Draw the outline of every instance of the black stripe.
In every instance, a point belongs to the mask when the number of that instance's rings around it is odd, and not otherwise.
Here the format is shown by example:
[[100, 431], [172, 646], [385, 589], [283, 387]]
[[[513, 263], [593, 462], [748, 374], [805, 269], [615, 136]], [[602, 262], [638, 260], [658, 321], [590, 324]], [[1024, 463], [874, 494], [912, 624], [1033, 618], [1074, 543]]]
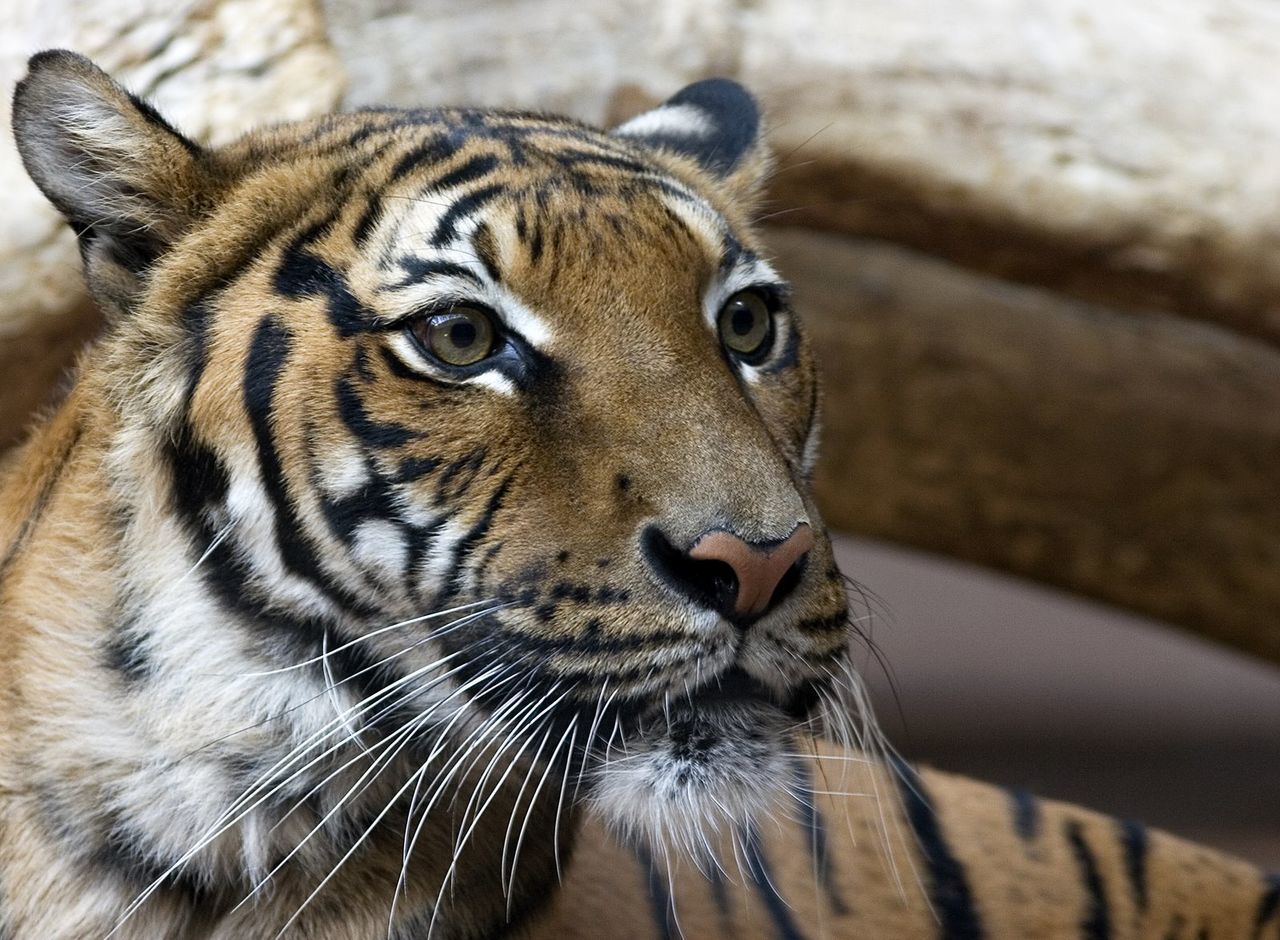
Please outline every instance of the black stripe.
[[749, 874], [772, 921], [779, 940], [804, 940], [804, 936], [794, 923], [788, 905], [778, 892], [774, 883], [766, 860], [763, 854], [758, 831], [754, 826], [748, 825], [740, 833]]
[[495, 252], [496, 246], [491, 232], [487, 223], [482, 222], [477, 228], [472, 238], [472, 247], [490, 279], [495, 284], [499, 284], [503, 281]]
[[449, 137], [441, 135], [430, 139], [415, 147], [403, 156], [394, 167], [388, 179], [388, 183], [394, 183], [417, 168], [424, 163], [434, 163], [444, 161], [455, 154], [462, 140], [455, 141]]
[[104, 872], [133, 889], [140, 889], [159, 881], [159, 890], [193, 906], [208, 905], [212, 900], [206, 886], [186, 864], [160, 881], [160, 877], [175, 862], [156, 855], [153, 849], [139, 833], [132, 831], [118, 815], [101, 804], [80, 805], [67, 799], [62, 790], [37, 781], [32, 788], [41, 829], [62, 848], [65, 856], [79, 866], [91, 866], [98, 870], [83, 876], [92, 880], [100, 880]]
[[1023, 841], [1030, 842], [1037, 837], [1040, 825], [1040, 808], [1038, 800], [1030, 793], [1024, 789], [1018, 788], [1010, 791], [1010, 796], [1015, 830]]
[[57, 468], [47, 476], [34, 502], [31, 510], [22, 523], [18, 532], [0, 562], [0, 585], [4, 582], [12, 566], [26, 546], [48, 507], [53, 493], [71, 461], [71, 456], [81, 437], [82, 430], [78, 424], [59, 458]]
[[307, 580], [339, 606], [367, 614], [374, 612], [343, 589], [333, 584], [321, 567], [286, 489], [283, 467], [275, 444], [272, 421], [276, 392], [289, 352], [291, 338], [275, 316], [267, 316], [261, 322], [251, 343], [243, 381], [243, 399], [255, 440], [261, 482], [273, 507], [275, 540], [285, 567], [294, 574]]
[[441, 458], [435, 457], [409, 457], [401, 462], [394, 477], [394, 483], [402, 484], [415, 482], [431, 473], [441, 465]]
[[1117, 822], [1118, 836], [1124, 849], [1125, 868], [1138, 908], [1145, 911], [1148, 901], [1147, 876], [1147, 858], [1149, 849], [1148, 834], [1142, 823], [1130, 820]]
[[1280, 910], [1280, 873], [1273, 873], [1264, 877], [1264, 883], [1266, 887], [1261, 896], [1255, 918], [1254, 938], [1260, 937], [1263, 929]]
[[422, 432], [413, 431], [396, 424], [378, 422], [369, 416], [357, 391], [348, 377], [340, 375], [335, 381], [335, 393], [340, 418], [355, 437], [368, 446], [377, 449], [388, 449], [401, 447], [411, 441], [424, 436]]
[[480, 278], [468, 268], [455, 263], [435, 258], [425, 258], [409, 255], [396, 258], [396, 263], [405, 273], [405, 277], [393, 287], [402, 288], [436, 277], [452, 276], [466, 279], [478, 285], [482, 283]]
[[938, 918], [941, 940], [978, 940], [984, 933], [963, 868], [951, 852], [943, 836], [938, 819], [929, 801], [928, 794], [918, 774], [905, 762], [893, 760], [891, 765], [899, 782], [899, 790], [907, 817], [928, 868], [930, 901]]
[[[247, 563], [234, 550], [233, 539], [223, 539], [212, 549], [194, 576], [209, 588], [213, 598], [222, 608], [245, 619], [249, 623], [284, 639], [291, 648], [283, 658], [290, 663], [320, 655], [323, 632], [333, 627], [316, 618], [292, 616], [258, 597], [255, 577]], [[166, 458], [172, 470], [175, 514], [184, 522], [196, 546], [211, 546], [217, 534], [206, 518], [207, 510], [224, 505], [229, 484], [227, 471], [213, 451], [197, 441], [187, 427], [167, 447]], [[400, 678], [393, 664], [376, 665], [377, 660], [357, 646], [331, 652], [329, 659], [339, 682], [349, 681], [363, 699]], [[349, 637], [336, 640], [330, 647], [341, 647]], [[312, 668], [319, 675], [323, 670], [318, 662]]]
[[814, 800], [812, 775], [807, 763], [799, 763], [796, 770], [798, 781], [798, 801], [801, 813], [800, 823], [804, 829], [818, 877], [833, 911], [840, 916], [848, 914], [850, 910], [840, 891], [834, 870], [834, 862], [830, 854], [825, 821]]
[[438, 477], [434, 502], [440, 503], [456, 500], [465, 494], [477, 477], [487, 455], [487, 450], [481, 447], [447, 464]]
[[438, 248], [448, 245], [456, 236], [457, 225], [470, 214], [480, 209], [504, 191], [504, 187], [498, 184], [493, 184], [473, 191], [453, 202], [441, 218], [431, 239], [431, 246]]
[[112, 816], [105, 836], [90, 855], [91, 862], [118, 874], [132, 886], [141, 889], [159, 882], [161, 891], [174, 893], [192, 907], [198, 909], [210, 907], [215, 901], [207, 883], [188, 861], [175, 871], [165, 874], [179, 859], [157, 856], [152, 848], [145, 845], [143, 837], [120, 817]]
[[143, 638], [139, 636], [137, 628], [137, 614], [135, 612], [110, 626], [102, 647], [103, 661], [107, 668], [118, 674], [127, 686], [137, 685], [149, 678], [151, 673], [150, 655]]
[[849, 613], [843, 612], [824, 617], [806, 619], [799, 622], [796, 626], [797, 631], [807, 634], [838, 632], [843, 633], [849, 625]]
[[355, 492], [347, 496], [335, 499], [326, 497], [321, 500], [321, 508], [331, 532], [343, 542], [349, 542], [353, 536], [356, 528], [363, 522], [375, 519], [399, 522], [399, 504], [390, 482], [366, 462], [369, 480]]
[[457, 167], [440, 177], [431, 181], [424, 191], [450, 189], [475, 180], [494, 171], [500, 165], [497, 157], [491, 154], [473, 156]]
[[562, 166], [568, 168], [576, 168], [584, 166], [597, 166], [602, 168], [643, 175], [654, 172], [655, 168], [628, 157], [614, 156], [570, 149], [552, 151], [552, 156]]
[[543, 253], [544, 243], [544, 238], [542, 224], [536, 217], [532, 224], [533, 232], [529, 244], [529, 250], [530, 262], [534, 264], [538, 263]]
[[380, 193], [375, 193], [368, 196], [365, 208], [361, 215], [353, 232], [353, 241], [357, 247], [363, 247], [382, 211], [382, 197]]
[[207, 294], [188, 304], [184, 310], [182, 320], [188, 337], [187, 364], [188, 375], [185, 395], [184, 418], [189, 417], [193, 396], [207, 365], [208, 353], [208, 328], [212, 315], [212, 298]]
[[328, 319], [342, 338], [346, 338], [377, 327], [374, 316], [371, 311], [356, 298], [343, 274], [322, 259], [304, 248], [314, 238], [313, 231], [309, 229], [284, 248], [274, 278], [275, 289], [282, 295], [294, 299], [317, 296], [325, 296]]
[[441, 597], [441, 601], [450, 599], [457, 595], [461, 589], [463, 573], [462, 566], [473, 548], [487, 533], [497, 512], [501, 509], [511, 482], [509, 475], [495, 490], [490, 498], [483, 514], [467, 534], [459, 539], [453, 550], [451, 563], [448, 569], [452, 573]]
[[423, 563], [436, 539], [446, 524], [452, 519], [452, 515], [444, 514], [433, 523], [423, 526], [406, 525], [407, 553], [406, 570], [405, 575], [410, 593], [416, 599], [420, 599], [420, 582]]
[[634, 849], [635, 856], [643, 870], [646, 895], [650, 903], [650, 911], [654, 926], [661, 940], [674, 940], [672, 898], [667, 886], [661, 879], [655, 862], [650, 852], [642, 846], [637, 845]]
[[1111, 936], [1111, 921], [1110, 912], [1096, 858], [1085, 841], [1080, 823], [1073, 820], [1066, 823], [1065, 833], [1078, 867], [1086, 894], [1086, 908], [1080, 924], [1081, 936], [1086, 940], [1108, 940]]

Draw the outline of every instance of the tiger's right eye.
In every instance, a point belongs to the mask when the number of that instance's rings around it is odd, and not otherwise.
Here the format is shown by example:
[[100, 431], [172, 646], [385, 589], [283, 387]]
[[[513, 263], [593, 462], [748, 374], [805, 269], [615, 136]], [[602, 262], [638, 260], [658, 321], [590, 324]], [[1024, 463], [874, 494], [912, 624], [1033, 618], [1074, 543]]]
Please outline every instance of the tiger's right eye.
[[410, 328], [424, 351], [444, 364], [457, 367], [473, 365], [488, 357], [493, 351], [496, 333], [491, 314], [483, 308], [465, 304], [455, 304], [446, 310], [421, 319]]

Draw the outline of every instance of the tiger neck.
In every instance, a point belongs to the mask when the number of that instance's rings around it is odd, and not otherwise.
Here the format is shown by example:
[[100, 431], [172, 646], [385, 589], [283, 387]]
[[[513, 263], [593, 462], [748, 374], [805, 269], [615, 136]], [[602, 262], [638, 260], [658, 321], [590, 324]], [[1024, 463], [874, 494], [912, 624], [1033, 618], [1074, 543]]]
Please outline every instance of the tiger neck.
[[[0, 594], [10, 667], [6, 688], [11, 703], [0, 785], [33, 794], [33, 812], [48, 831], [75, 835], [69, 848], [89, 866], [109, 856], [119, 868], [109, 874], [137, 893], [174, 868], [165, 885], [222, 909], [270, 876], [276, 899], [303, 896], [315, 883], [314, 871], [341, 871], [330, 886], [335, 893], [380, 874], [390, 904], [401, 869], [414, 874], [399, 899], [403, 912], [464, 904], [469, 916], [498, 923], [548, 893], [558, 850], [569, 848], [570, 812], [559, 820], [548, 798], [560, 788], [551, 785], [533, 806], [519, 784], [531, 774], [493, 772], [493, 748], [478, 748], [463, 765], [437, 740], [417, 741], [400, 729], [359, 727], [356, 696], [325, 672], [326, 639], [321, 620], [293, 622], [282, 638], [280, 615], [237, 606], [211, 587], [211, 563], [233, 560], [234, 538], [184, 517], [178, 472], [209, 469], [172, 463], [194, 456], [120, 425], [75, 394], [13, 460], [2, 493]], [[516, 837], [522, 846], [517, 874], [508, 871]], [[455, 888], [438, 892], [449, 875]], [[355, 860], [342, 859], [359, 842]]]

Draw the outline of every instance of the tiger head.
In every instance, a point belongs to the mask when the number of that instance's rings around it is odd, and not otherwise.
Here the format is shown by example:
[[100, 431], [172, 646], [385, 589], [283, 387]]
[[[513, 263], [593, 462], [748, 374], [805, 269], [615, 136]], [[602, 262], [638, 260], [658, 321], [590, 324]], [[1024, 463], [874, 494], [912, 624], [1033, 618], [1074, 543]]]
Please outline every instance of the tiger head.
[[[124, 525], [136, 596], [158, 596], [179, 569], [219, 617], [202, 656], [258, 663], [257, 682], [310, 682], [339, 696], [364, 740], [413, 724], [429, 746], [494, 748], [572, 781], [616, 828], [654, 843], [691, 846], [706, 827], [752, 819], [787, 784], [797, 748], [820, 714], [847, 717], [853, 685], [845, 591], [809, 488], [821, 402], [812, 357], [787, 284], [767, 260], [750, 221], [770, 164], [752, 97], [729, 80], [702, 81], [609, 132], [542, 114], [475, 110], [369, 110], [254, 133], [221, 149], [199, 147], [78, 55], [38, 55], [14, 102], [17, 137], [28, 171], [78, 231], [90, 288], [108, 316], [107, 334], [86, 361], [77, 393], [99, 399], [113, 485], [134, 507]], [[121, 668], [142, 684], [185, 667], [169, 649], [191, 649], [192, 618], [153, 619], [111, 639]], [[209, 661], [204, 673], [246, 674]]]

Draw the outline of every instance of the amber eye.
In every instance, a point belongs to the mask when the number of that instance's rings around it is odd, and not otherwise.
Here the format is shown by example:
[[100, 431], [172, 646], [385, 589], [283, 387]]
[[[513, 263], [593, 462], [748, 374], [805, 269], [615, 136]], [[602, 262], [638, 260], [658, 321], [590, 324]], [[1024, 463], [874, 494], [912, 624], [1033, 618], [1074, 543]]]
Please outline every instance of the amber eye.
[[432, 315], [417, 322], [411, 329], [425, 350], [445, 364], [456, 366], [470, 366], [489, 356], [493, 349], [495, 332], [491, 315], [482, 308], [457, 303], [446, 311]]
[[723, 306], [718, 317], [718, 329], [721, 340], [727, 348], [738, 355], [750, 357], [762, 353], [772, 336], [772, 315], [765, 298], [756, 290], [744, 290], [733, 295]]

